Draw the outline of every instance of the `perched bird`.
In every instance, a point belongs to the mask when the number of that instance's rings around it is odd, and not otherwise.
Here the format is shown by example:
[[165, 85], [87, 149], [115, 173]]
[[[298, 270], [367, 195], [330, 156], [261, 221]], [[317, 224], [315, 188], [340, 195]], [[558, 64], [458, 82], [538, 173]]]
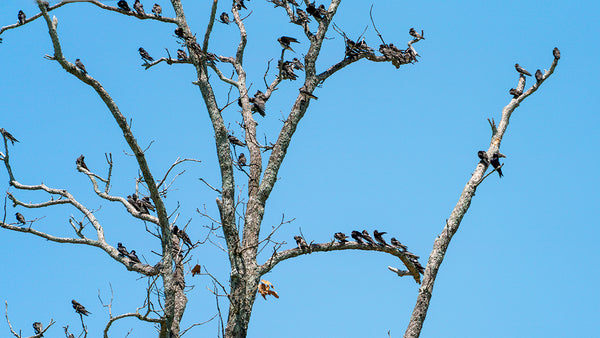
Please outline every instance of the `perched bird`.
[[80, 59], [76, 59], [75, 64], [76, 68], [79, 69], [82, 73], [87, 74], [87, 72], [84, 65], [83, 64]]
[[296, 23], [297, 23], [301, 24], [306, 22], [310, 22], [310, 19], [307, 13], [302, 10], [303, 9], [297, 8], [296, 10], [296, 14], [297, 18]]
[[177, 52], [177, 56], [178, 60], [185, 61], [187, 61], [188, 57], [185, 51], [181, 49], [178, 49]]
[[48, 1], [42, 1], [41, 3], [43, 4], [47, 11], [48, 9], [49, 11], [50, 5]]
[[127, 250], [125, 246], [123, 246], [121, 242], [119, 242], [117, 248], [118, 251], [120, 255], [127, 257], [129, 256], [129, 252]]
[[498, 154], [497, 152], [493, 154], [491, 159], [490, 160], [490, 164], [496, 169], [498, 173], [500, 178], [504, 175], [503, 174], [500, 167], [501, 165], [499, 161], [499, 152]]
[[407, 250], [407, 246], [403, 245], [403, 244], [393, 237], [392, 237], [390, 241], [391, 241], [392, 246], [396, 247], [403, 251], [405, 251]]
[[139, 0], [135, 0], [134, 4], [133, 6], [136, 12], [140, 15], [145, 15], [144, 9], [143, 6]]
[[344, 233], [340, 232], [338, 232], [334, 234], [334, 238], [338, 240], [339, 242], [343, 244], [347, 242], [347, 237]]
[[72, 305], [76, 312], [77, 313], [81, 315], [84, 315], [89, 316], [87, 315], [91, 313], [85, 309], [85, 307], [76, 301], [74, 300], [72, 300]]
[[150, 197], [146, 196], [139, 200], [138, 199], [138, 203], [147, 209], [154, 211], [155, 211], [155, 207], [154, 206], [150, 200]]
[[478, 156], [484, 163], [488, 163], [489, 162], [487, 154], [485, 151], [481, 150], [482, 151], [478, 151]]
[[18, 20], [19, 24], [24, 24], [26, 20], [26, 16], [25, 13], [21, 10], [19, 10], [18, 15]]
[[245, 5], [244, 4], [244, 0], [234, 0], [234, 2], [238, 10], [241, 10], [241, 8], [247, 9]]
[[68, 338], [75, 338], [75, 336], [73, 334], [69, 334]]
[[416, 255], [411, 252], [407, 251], [404, 252], [404, 253], [409, 259], [413, 260], [413, 259], [415, 260], [420, 258], [420, 257]]
[[[41, 333], [43, 330], [43, 326], [41, 322], [35, 322], [32, 324], [34, 331], [34, 333], [37, 335], [41, 334]], [[40, 337], [43, 337], [43, 335], [40, 335]]]
[[141, 57], [145, 62], [151, 61], [155, 61], [154, 60], [147, 52], [144, 48], [140, 47], [138, 50]]
[[384, 246], [387, 246], [387, 244], [383, 238], [382, 235], [387, 233], [385, 232], [379, 232], [376, 230], [374, 230], [374, 239], [380, 244]]
[[351, 236], [352, 238], [356, 240], [356, 242], [360, 244], [364, 244], [364, 242], [362, 240], [362, 234], [360, 232], [356, 231], [352, 231]]
[[283, 79], [297, 80], [297, 76], [294, 72], [294, 68], [293, 63], [289, 61], [284, 61], [282, 64], [281, 60], [278, 60], [278, 65], [281, 70], [281, 74], [282, 78]]
[[133, 195], [129, 195], [127, 196], [127, 200], [137, 212], [142, 212], [142, 209], [138, 201], [138, 199], [137, 194], [134, 193]]
[[296, 241], [298, 248], [304, 251], [304, 249], [309, 249], [309, 247], [305, 240], [300, 236], [294, 236], [294, 238]]
[[509, 94], [513, 95], [514, 98], [517, 98], [522, 95], [522, 91], [520, 91], [514, 88], [512, 88], [509, 90]]
[[155, 3], [153, 6], [152, 11], [156, 16], [160, 17], [162, 13], [162, 9], [160, 5]]
[[300, 70], [304, 70], [304, 66], [301, 61], [297, 58], [293, 58], [291, 62], [294, 68], [295, 69]]
[[322, 18], [319, 12], [318, 12], [314, 2], [310, 3], [309, 3], [306, 8], [306, 12], [310, 15], [314, 16], [315, 18], [320, 19]]
[[299, 43], [299, 41], [295, 38], [286, 36], [282, 36], [277, 39], [277, 40], [285, 51], [286, 49], [291, 51], [294, 52], [294, 50], [290, 47], [290, 43]]
[[219, 18], [220, 18], [220, 22], [225, 24], [229, 24], [231, 22], [229, 17], [227, 13], [226, 12], [222, 12]]
[[310, 98], [317, 100], [318, 100], [318, 97], [317, 97], [311, 93], [303, 89], [305, 87], [303, 87], [299, 89], [300, 93], [309, 97]]
[[193, 244], [190, 239], [186, 232], [182, 229], [179, 229], [177, 225], [175, 225], [172, 232], [178, 237], [187, 245], [191, 247]]
[[235, 145], [240, 146], [246, 146], [246, 144], [245, 144], [239, 140], [239, 139], [232, 135], [228, 135], [229, 142], [235, 146]]
[[194, 276], [201, 273], [201, 266], [197, 264], [192, 268], [191, 272], [192, 274], [192, 276]]
[[321, 16], [321, 17], [326, 15], [328, 12], [324, 5], [322, 4], [315, 10], [317, 10], [317, 14]]
[[543, 74], [540, 69], [538, 69], [535, 74], [535, 77], [538, 84], [543, 80]]
[[412, 263], [413, 263], [420, 274], [424, 274], [424, 270], [425, 270], [423, 266], [421, 265], [417, 259], [410, 259]]
[[128, 256], [132, 261], [137, 263], [141, 263], [141, 262], [136, 253], [135, 250], [132, 250], [128, 255]]
[[246, 166], [246, 163], [247, 161], [245, 156], [244, 153], [240, 153], [240, 155], [238, 157], [238, 164], [241, 166]]
[[131, 11], [131, 10], [128, 4], [125, 0], [119, 0], [117, 4], [119, 8], [121, 8], [123, 10], [128, 12]]
[[185, 38], [184, 33], [184, 32], [183, 28], [179, 27], [175, 29], [174, 32], [175, 35], [180, 38]]
[[515, 68], [519, 73], [524, 75], [531, 76], [531, 74], [517, 63], [515, 64]]
[[266, 95], [259, 90], [258, 89], [254, 97], [249, 99], [249, 101], [253, 104], [252, 107], [252, 111], [254, 111], [258, 112], [261, 116], [265, 117], [266, 116], [265, 107], [267, 99]]
[[374, 244], [374, 242], [372, 238], [366, 230], [363, 230], [362, 234], [362, 238], [366, 240], [369, 244]]
[[17, 222], [21, 224], [26, 224], [26, 221], [24, 217], [21, 213], [17, 212], [16, 211], [15, 217], [16, 215]]
[[14, 142], [19, 142], [15, 137], [3, 128], [0, 128], [0, 134], [2, 134], [2, 136], [10, 141], [13, 146], [14, 144]]
[[84, 156], [82, 153], [76, 160], [76, 165], [81, 167], [87, 170], [89, 170], [84, 161]]
[[414, 28], [410, 28], [409, 33], [410, 35], [416, 39], [421, 39], [423, 38], [422, 34], [419, 34]]
[[560, 60], [561, 54], [560, 56], [560, 51], [556, 46], [553, 50], [553, 54], [554, 58], [558, 60], [559, 58]]

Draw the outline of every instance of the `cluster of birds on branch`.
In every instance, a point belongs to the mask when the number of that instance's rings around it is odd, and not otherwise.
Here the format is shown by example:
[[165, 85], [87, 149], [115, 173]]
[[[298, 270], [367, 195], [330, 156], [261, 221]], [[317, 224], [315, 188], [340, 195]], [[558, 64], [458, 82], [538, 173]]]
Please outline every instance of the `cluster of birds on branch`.
[[[520, 77], [532, 76], [530, 72], [525, 69], [516, 62], [515, 67], [516, 71], [518, 72]], [[511, 88], [508, 93], [514, 97], [515, 99], [521, 96], [523, 93], [522, 89], [515, 88]], [[543, 72], [538, 68], [534, 75], [537, 83], [538, 84], [543, 81], [544, 77]], [[560, 51], [556, 46], [553, 50], [553, 56], [555, 60], [559, 60], [561, 56]]]
[[129, 253], [125, 246], [123, 246], [121, 242], [119, 242], [117, 248], [119, 254], [127, 258], [128, 258], [135, 263], [141, 263], [141, 262], [137, 255], [135, 250], [133, 250], [130, 252]]
[[[72, 300], [71, 302], [74, 309], [76, 313], [82, 316], [83, 315], [87, 316], [92, 313], [88, 311], [85, 307], [75, 300]], [[40, 322], [35, 322], [32, 324], [34, 331], [35, 335], [40, 335], [38, 336], [43, 337], [42, 333], [44, 330], [43, 324]], [[74, 338], [74, 334], [69, 334], [68, 338]]]
[[[142, 15], [146, 15], [143, 6], [139, 0], [135, 0], [133, 7], [135, 11], [137, 14]], [[125, 0], [122, 0], [118, 1], [117, 6], [122, 10], [126, 12], [133, 12], [126, 1]], [[162, 9], [160, 5], [155, 3], [152, 9], [152, 13], [157, 17], [161, 17], [162, 13]]]
[[[405, 50], [400, 49], [391, 43], [389, 44], [384, 43], [379, 46], [379, 51], [386, 59], [390, 60], [395, 67], [398, 68], [403, 64], [418, 62], [417, 57], [418, 55], [414, 49], [410, 47]], [[350, 39], [344, 34], [342, 32], [345, 42], [345, 58], [355, 58], [362, 54], [373, 54], [374, 50], [373, 48], [369, 47], [363, 38], [356, 42]], [[420, 34], [413, 28], [409, 28], [409, 34], [414, 38], [413, 41], [414, 42], [424, 39], [424, 34], [423, 29]]]
[[[387, 243], [382, 236], [388, 232], [380, 232], [376, 230], [373, 231], [373, 237], [371, 237], [368, 231], [364, 230], [361, 232], [355, 230], [351, 232], [351, 236], [359, 245], [368, 245], [372, 246], [377, 245], [386, 247], [391, 246], [396, 248], [413, 263], [418, 272], [422, 274], [424, 273], [424, 269], [418, 260], [420, 257], [407, 250], [407, 246], [403, 244], [395, 238], [393, 236], [390, 240], [391, 245]], [[304, 238], [300, 236], [294, 236], [297, 245], [300, 250], [310, 252], [311, 250]], [[334, 233], [334, 238], [339, 241], [342, 245], [348, 242], [348, 236], [341, 232]]]
[[136, 211], [142, 214], [149, 214], [149, 210], [154, 211], [155, 211], [155, 208], [150, 199], [147, 195], [141, 199], [140, 200], [135, 192], [133, 195], [129, 195], [127, 196], [127, 200], [133, 207]]
[[500, 178], [502, 178], [503, 174], [501, 168], [502, 166], [499, 161], [499, 158], [506, 158], [506, 156], [505, 155], [498, 152], [494, 153], [490, 158], [485, 151], [481, 150], [479, 151], [478, 152], [478, 156], [485, 165], [491, 164], [493, 167], [498, 173]]

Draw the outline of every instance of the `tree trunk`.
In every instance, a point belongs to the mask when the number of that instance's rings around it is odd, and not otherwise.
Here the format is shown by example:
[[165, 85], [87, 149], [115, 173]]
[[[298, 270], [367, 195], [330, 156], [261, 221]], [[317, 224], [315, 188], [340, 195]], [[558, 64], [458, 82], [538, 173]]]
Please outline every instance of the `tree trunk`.
[[247, 336], [248, 325], [256, 295], [259, 279], [260, 277], [254, 273], [253, 274], [241, 275], [232, 275], [231, 282], [231, 292], [229, 297], [230, 301], [229, 314], [225, 334], [225, 338], [242, 338]]

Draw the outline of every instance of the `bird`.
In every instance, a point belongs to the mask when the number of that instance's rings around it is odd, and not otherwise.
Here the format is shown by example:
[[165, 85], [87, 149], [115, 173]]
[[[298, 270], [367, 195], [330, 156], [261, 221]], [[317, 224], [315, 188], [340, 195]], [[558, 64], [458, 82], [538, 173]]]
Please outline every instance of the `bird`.
[[83, 64], [80, 59], [76, 59], [75, 64], [76, 68], [79, 69], [82, 73], [87, 74], [87, 72], [84, 65]]
[[180, 38], [185, 38], [184, 33], [184, 32], [183, 28], [179, 27], [175, 29], [174, 32], [175, 35]]
[[419, 273], [422, 274], [424, 273], [424, 267], [421, 265], [417, 259], [410, 259], [410, 260], [415, 266]]
[[147, 52], [144, 48], [140, 47], [138, 50], [140, 55], [143, 60], [147, 62], [148, 61], [154, 61], [154, 60]]
[[287, 2], [292, 5], [297, 7], [300, 5], [294, 0], [288, 0]]
[[374, 242], [372, 238], [369, 234], [367, 230], [363, 230], [362, 234], [362, 238], [366, 240], [369, 244], [374, 244]]
[[289, 61], [284, 61], [282, 64], [281, 60], [278, 60], [278, 65], [281, 70], [281, 74], [283, 79], [297, 80], [297, 76], [294, 72], [294, 68], [293, 63]]
[[89, 171], [89, 170], [84, 161], [84, 156], [82, 153], [76, 160], [76, 165], [81, 167]]
[[139, 204], [137, 194], [134, 193], [133, 195], [129, 195], [127, 196], [127, 200], [137, 212], [141, 212], [142, 210], [141, 206]]
[[128, 12], [131, 11], [131, 10], [127, 2], [123, 0], [119, 0], [117, 4], [119, 8], [121, 8], [123, 10]]
[[152, 11], [156, 16], [160, 17], [162, 13], [162, 7], [158, 4], [155, 3], [153, 6]]
[[403, 251], [405, 251], [407, 250], [407, 246], [404, 245], [395, 238], [393, 236], [390, 241], [391, 241], [392, 246], [396, 247]]
[[185, 51], [181, 49], [178, 49], [177, 52], [177, 56], [178, 60], [185, 61], [187, 61], [188, 57]]
[[25, 23], [26, 19], [26, 17], [25, 13], [21, 10], [19, 10], [18, 15], [18, 21], [20, 25], [21, 23], [21, 25]]
[[118, 251], [120, 255], [127, 257], [129, 256], [129, 252], [127, 250], [125, 246], [123, 246], [121, 242], [119, 242], [117, 248]]
[[509, 90], [509, 94], [513, 95], [514, 98], [518, 98], [521, 94], [522, 96], [522, 91], [520, 91], [514, 88], [512, 88]]
[[297, 245], [300, 250], [304, 251], [304, 249], [309, 249], [308, 245], [304, 239], [300, 236], [294, 236], [294, 238], [296, 241]]
[[133, 262], [137, 263], [141, 263], [141, 262], [136, 253], [135, 250], [132, 250], [128, 255], [128, 256]]
[[307, 13], [302, 10], [303, 9], [297, 8], [296, 10], [296, 14], [298, 18], [296, 22], [301, 24], [305, 22], [310, 22], [310, 19]]
[[172, 232], [178, 237], [187, 245], [191, 247], [193, 244], [190, 239], [186, 232], [182, 229], [179, 229], [178, 226], [175, 225]]
[[487, 153], [485, 151], [481, 150], [479, 151], [478, 152], [478, 156], [484, 163], [488, 163], [489, 161], [487, 155]]
[[538, 84], [543, 80], [543, 74], [539, 68], [535, 73], [535, 77]]
[[192, 274], [192, 276], [194, 276], [201, 273], [201, 266], [197, 264], [192, 268], [191, 272]]
[[238, 10], [241, 10], [241, 8], [247, 9], [245, 5], [244, 4], [244, 0], [234, 0], [234, 2]]
[[146, 196], [139, 200], [138, 199], [138, 204], [139, 204], [150, 210], [155, 211], [155, 207], [154, 206], [150, 200], [150, 197]]
[[143, 6], [139, 0], [135, 0], [134, 4], [133, 6], [136, 12], [140, 15], [145, 15], [144, 9]]
[[531, 74], [517, 63], [515, 64], [515, 68], [519, 73], [524, 75], [531, 76]]
[[309, 97], [310, 98], [317, 100], [318, 100], [318, 97], [317, 97], [311, 93], [303, 89], [305, 87], [303, 87], [299, 89], [300, 93]]
[[245, 156], [244, 153], [240, 153], [240, 155], [238, 157], [238, 164], [241, 166], [246, 166], [246, 161], [247, 161]]
[[556, 46], [553, 50], [553, 55], [556, 60], [560, 59], [561, 55], [560, 56], [560, 51]]
[[362, 234], [360, 232], [356, 231], [352, 231], [351, 236], [354, 240], [355, 239], [358, 244], [364, 244], [364, 242], [362, 240]]
[[14, 144], [14, 142], [19, 142], [15, 137], [3, 128], [0, 128], [0, 134], [2, 134], [2, 136], [10, 141], [13, 146]]
[[16, 213], [15, 215], [18, 223], [19, 224], [26, 224], [26, 221], [24, 217], [21, 213], [17, 212]]
[[320, 19], [322, 18], [319, 12], [318, 12], [314, 2], [310, 3], [309, 2], [306, 8], [306, 12], [310, 15], [314, 16], [315, 18]]
[[422, 34], [419, 34], [414, 28], [410, 28], [409, 33], [412, 36], [416, 39], [423, 39]]
[[32, 324], [34, 331], [34, 332], [36, 335], [40, 335], [40, 337], [42, 337], [44, 336], [39, 334], [41, 334], [43, 330], [43, 326], [41, 322], [35, 322]]
[[267, 98], [266, 95], [259, 90], [258, 89], [254, 97], [249, 99], [250, 102], [253, 103], [252, 107], [252, 111], [254, 111], [258, 112], [261, 116], [265, 117], [266, 116], [265, 107]]
[[232, 135], [228, 135], [229, 142], [235, 146], [235, 145], [240, 146], [246, 146], [246, 144], [245, 144], [239, 140], [239, 139]]
[[286, 49], [291, 51], [294, 52], [294, 50], [290, 47], [290, 43], [299, 43], [299, 41], [295, 38], [286, 36], [282, 36], [277, 39], [277, 40], [285, 51]]
[[85, 307], [76, 301], [74, 300], [72, 300], [72, 305], [76, 312], [77, 313], [81, 315], [84, 315], [89, 316], [87, 315], [91, 313], [85, 309]]
[[229, 17], [227, 13], [226, 12], [222, 12], [219, 18], [220, 18], [220, 22], [225, 24], [229, 24], [231, 22]]
[[339, 242], [343, 244], [347, 242], [347, 237], [344, 233], [340, 232], [336, 232], [334, 235], [334, 238], [338, 240]]
[[304, 66], [301, 61], [297, 58], [293, 58], [291, 62], [294, 68], [295, 69], [300, 70], [304, 70]]
[[500, 167], [501, 167], [501, 165], [499, 161], [500, 154], [497, 152], [493, 154], [490, 160], [490, 164], [496, 169], [498, 173], [500, 178], [504, 175], [503, 174]]
[[44, 6], [46, 9], [47, 10], [49, 10], [50, 5], [48, 1], [41, 1], [41, 2]]
[[382, 235], [387, 233], [385, 232], [379, 232], [376, 230], [374, 230], [374, 237], [376, 241], [380, 244], [384, 246], [387, 246], [387, 244], [383, 238]]
[[415, 260], [420, 258], [420, 257], [411, 252], [407, 251], [405, 251], [404, 254], [405, 255], [410, 259], [413, 260], [413, 259]]
[[328, 12], [324, 5], [322, 3], [316, 10], [318, 15], [322, 16], [321, 17], [326, 15]]

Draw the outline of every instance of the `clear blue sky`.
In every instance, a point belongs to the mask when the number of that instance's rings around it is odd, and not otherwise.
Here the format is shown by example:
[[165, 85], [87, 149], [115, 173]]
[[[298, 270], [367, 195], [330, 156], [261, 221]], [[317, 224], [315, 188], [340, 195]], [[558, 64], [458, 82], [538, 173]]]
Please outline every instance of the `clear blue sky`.
[[[374, 18], [386, 41], [405, 47], [409, 27], [424, 29], [426, 39], [415, 45], [421, 62], [396, 69], [390, 64], [360, 61], [324, 82], [297, 131], [266, 209], [263, 236], [283, 217], [296, 219], [275, 235], [290, 249], [300, 226], [308, 241], [329, 242], [334, 232], [361, 229], [386, 231], [409, 246], [425, 266], [432, 246], [478, 161], [476, 152], [489, 147], [490, 131], [486, 118], [500, 119], [501, 108], [511, 100], [508, 91], [519, 79], [513, 65], [517, 62], [531, 72], [550, 67], [553, 47], [559, 47], [563, 56], [553, 76], [515, 111], [500, 150], [507, 156], [501, 181], [494, 173], [481, 185], [441, 267], [422, 337], [596, 337], [600, 306], [598, 259], [599, 214], [598, 103], [600, 8], [599, 2], [482, 1], [374, 1]], [[119, 129], [95, 92], [43, 56], [53, 51], [44, 21], [40, 20], [21, 28], [4, 32], [0, 52], [0, 124], [21, 141], [10, 149], [13, 168], [19, 182], [66, 188], [90, 208], [95, 208], [111, 245], [121, 242], [154, 265], [159, 242], [145, 232], [143, 223], [128, 216], [121, 207], [96, 198], [86, 177], [75, 170], [75, 159], [83, 153], [89, 168], [105, 176], [104, 152], [112, 152], [115, 164], [112, 194], [125, 196], [133, 192], [137, 169]], [[215, 186], [219, 181], [213, 134], [199, 90], [191, 83], [196, 73], [191, 65], [161, 65], [145, 71], [136, 50], [141, 46], [156, 58], [178, 49], [171, 24], [139, 20], [104, 11], [90, 4], [71, 4], [55, 12], [64, 53], [69, 60], [82, 59], [89, 73], [104, 85], [133, 124], [134, 135], [143, 147], [154, 141], [146, 156], [155, 175], [160, 177], [178, 156], [200, 159], [203, 163], [181, 165], [185, 171], [166, 200], [169, 211], [180, 205], [180, 224], [192, 218], [188, 233], [194, 239], [206, 237], [208, 221], [194, 211], [204, 206], [216, 218], [215, 193], [199, 182], [200, 176]], [[313, 254], [285, 261], [264, 277], [274, 284], [281, 298], [256, 301], [249, 330], [249, 337], [388, 337], [402, 337], [415, 303], [418, 285], [387, 270], [388, 265], [401, 267], [395, 258], [374, 252], [344, 252]], [[75, 297], [93, 313], [87, 321], [92, 337], [98, 337], [108, 317], [98, 300], [98, 291], [108, 300], [112, 283], [115, 296], [113, 314], [132, 311], [143, 302], [146, 282], [96, 248], [59, 244], [4, 230], [0, 233], [0, 256], [4, 261], [0, 278], [0, 300], [7, 300], [13, 326], [31, 335], [31, 322], [57, 320], [47, 337], [61, 337], [62, 326], [79, 327], [79, 320], [69, 301]], [[261, 89], [267, 61], [281, 53], [276, 38], [283, 34], [300, 38], [297, 55], [301, 57], [309, 44], [298, 26], [287, 24], [288, 18], [266, 1], [253, 0], [246, 3], [253, 12], [245, 21], [249, 35], [245, 63], [252, 90]], [[267, 104], [267, 118], [257, 116], [260, 134], [273, 141], [302, 83], [285, 81]], [[217, 311], [209, 277], [188, 277], [189, 300], [183, 326], [210, 319]], [[334, 20], [350, 37], [357, 37], [367, 25], [366, 42], [376, 47], [380, 44], [367, 15], [371, 2], [343, 1]], [[17, 210], [30, 218], [45, 216], [35, 227], [57, 235], [73, 235], [67, 220], [76, 211], [66, 207], [38, 210], [14, 208], [8, 203], [7, 218], [11, 222]], [[224, 252], [208, 244], [195, 250], [192, 263], [201, 263], [226, 284], [230, 269]], [[236, 26], [215, 25], [210, 52], [232, 56], [239, 40]], [[183, 1], [189, 24], [199, 37], [204, 36], [210, 1]], [[0, 26], [16, 23], [19, 8], [31, 17], [37, 10], [33, 0], [1, 1]], [[343, 57], [343, 40], [331, 29], [318, 65], [321, 70]], [[130, 319], [115, 323], [110, 336], [121, 337], [133, 327], [130, 337], [152, 337], [153, 327]], [[223, 113], [236, 135], [240, 136], [238, 107], [235, 103]], [[192, 337], [210, 337], [218, 334], [215, 320], [188, 333]], [[41, 202], [48, 198], [43, 194], [16, 192], [22, 201]], [[228, 90], [212, 76], [222, 106]], [[6, 171], [0, 170], [0, 191], [9, 191]], [[174, 15], [167, 1], [160, 0], [165, 17]], [[9, 336], [7, 324], [1, 320], [0, 336]], [[230, 9], [229, 1], [222, 1], [219, 12]], [[244, 186], [244, 174], [238, 174], [237, 183]], [[154, 2], [143, 1], [148, 13]], [[260, 257], [262, 263], [268, 256], [268, 248]]]

